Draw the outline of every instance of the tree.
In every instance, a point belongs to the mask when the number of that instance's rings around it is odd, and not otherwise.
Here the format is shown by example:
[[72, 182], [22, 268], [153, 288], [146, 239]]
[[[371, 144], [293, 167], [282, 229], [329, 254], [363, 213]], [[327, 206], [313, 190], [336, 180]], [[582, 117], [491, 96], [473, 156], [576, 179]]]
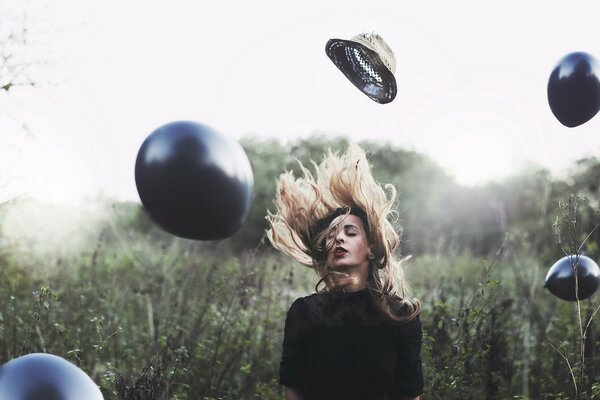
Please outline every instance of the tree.
[[36, 81], [34, 77], [34, 66], [44, 63], [36, 59], [37, 55], [36, 52], [32, 52], [29, 46], [32, 41], [32, 34], [29, 28], [29, 14], [26, 12], [16, 16], [14, 12], [5, 12], [0, 18], [0, 89], [8, 92], [13, 86], [34, 86]]

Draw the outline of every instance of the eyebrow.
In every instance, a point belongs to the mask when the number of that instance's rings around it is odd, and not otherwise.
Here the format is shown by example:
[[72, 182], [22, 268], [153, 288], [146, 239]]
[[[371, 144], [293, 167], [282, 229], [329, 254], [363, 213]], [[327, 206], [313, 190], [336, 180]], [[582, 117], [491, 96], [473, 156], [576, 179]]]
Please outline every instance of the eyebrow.
[[[350, 228], [354, 228], [358, 230], [360, 230], [360, 229], [357, 225], [351, 224], [347, 224], [342, 227], [343, 229]], [[332, 230], [338, 229], [339, 225], [338, 225], [331, 227], [331, 231]]]

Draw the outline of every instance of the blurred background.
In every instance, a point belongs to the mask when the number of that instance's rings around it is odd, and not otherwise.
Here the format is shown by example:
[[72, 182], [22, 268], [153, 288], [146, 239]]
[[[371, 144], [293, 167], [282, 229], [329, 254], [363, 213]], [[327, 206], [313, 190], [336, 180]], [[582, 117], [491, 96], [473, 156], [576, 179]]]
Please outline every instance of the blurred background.
[[[299, 171], [297, 162], [320, 161], [328, 149], [343, 151], [350, 142], [363, 145], [379, 182], [394, 184], [398, 191], [399, 224], [404, 228], [400, 256], [413, 256], [403, 265], [413, 293], [423, 304], [426, 398], [436, 399], [565, 399], [574, 397], [573, 375], [583, 398], [600, 398], [598, 350], [597, 296], [576, 304], [558, 300], [543, 288], [545, 274], [568, 243], [583, 243], [583, 254], [598, 259], [600, 140], [598, 119], [570, 129], [556, 121], [547, 104], [546, 87], [551, 70], [564, 54], [579, 50], [599, 55], [598, 28], [592, 2], [537, 5], [509, 1], [486, 5], [471, 1], [420, 3], [338, 1], [286, 4], [271, 1], [210, 3], [141, 1], [89, 3], [61, 0], [51, 2], [6, 0], [0, 7], [0, 362], [34, 351], [54, 353], [76, 363], [99, 384], [106, 399], [283, 399], [277, 378], [285, 314], [293, 299], [313, 293], [316, 275], [275, 252], [265, 239], [265, 214], [272, 206], [277, 176], [287, 170]], [[226, 240], [203, 242], [177, 238], [160, 230], [145, 214], [136, 191], [133, 170], [138, 149], [145, 138], [160, 125], [180, 119], [200, 121], [241, 142], [255, 172], [252, 209], [241, 231]], [[372, 31], [379, 33], [396, 53], [398, 94], [392, 104], [378, 105], [356, 90], [324, 53], [326, 41]], [[579, 314], [587, 326], [585, 354], [581, 355]]]

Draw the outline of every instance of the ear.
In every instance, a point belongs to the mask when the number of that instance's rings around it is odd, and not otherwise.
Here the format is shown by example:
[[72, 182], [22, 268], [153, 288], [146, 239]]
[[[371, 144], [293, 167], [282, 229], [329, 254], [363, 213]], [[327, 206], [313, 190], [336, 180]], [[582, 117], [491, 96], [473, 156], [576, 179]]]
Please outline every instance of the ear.
[[371, 248], [370, 247], [367, 255], [367, 257], [369, 260], [373, 260], [375, 257], [375, 256]]

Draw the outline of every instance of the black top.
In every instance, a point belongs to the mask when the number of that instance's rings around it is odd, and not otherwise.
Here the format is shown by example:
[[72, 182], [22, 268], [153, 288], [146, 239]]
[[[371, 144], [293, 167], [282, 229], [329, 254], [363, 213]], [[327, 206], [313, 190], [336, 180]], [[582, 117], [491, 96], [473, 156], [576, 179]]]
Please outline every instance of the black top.
[[379, 312], [372, 300], [369, 291], [365, 290], [343, 294], [315, 294], [297, 299], [289, 309], [285, 324], [282, 359], [280, 365], [280, 384], [295, 389], [304, 395], [305, 400], [359, 399], [364, 400], [390, 400], [405, 397], [415, 397], [423, 393], [423, 379], [420, 353], [421, 349], [422, 327], [418, 317], [408, 322], [391, 321]]

